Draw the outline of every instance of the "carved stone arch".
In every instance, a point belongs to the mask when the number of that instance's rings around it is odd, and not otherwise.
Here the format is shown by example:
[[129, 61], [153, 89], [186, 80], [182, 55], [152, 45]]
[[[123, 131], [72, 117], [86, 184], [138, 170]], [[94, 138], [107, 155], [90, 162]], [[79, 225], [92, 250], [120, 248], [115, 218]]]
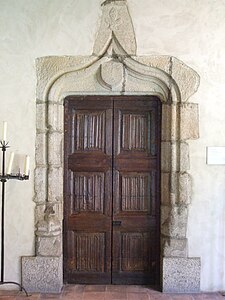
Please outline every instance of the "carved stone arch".
[[136, 43], [133, 28], [126, 1], [122, 0], [104, 2], [102, 20], [94, 47], [93, 55], [89, 56], [61, 57], [45, 57], [37, 59], [37, 121], [36, 144], [35, 193], [34, 200], [36, 204], [36, 228], [35, 257], [23, 257], [22, 264], [22, 279], [24, 287], [30, 291], [53, 292], [59, 292], [63, 284], [62, 263], [63, 176], [63, 99], [69, 95], [154, 95], [161, 99], [162, 103], [161, 175], [161, 251], [163, 272], [162, 277], [162, 287], [164, 291], [183, 292], [195, 292], [199, 290], [200, 272], [200, 262], [198, 258], [189, 258], [186, 233], [188, 221], [188, 209], [191, 199], [191, 179], [188, 173], [189, 167], [189, 153], [188, 140], [198, 138], [198, 105], [187, 101], [199, 86], [199, 77], [197, 73], [173, 56], [136, 56]]

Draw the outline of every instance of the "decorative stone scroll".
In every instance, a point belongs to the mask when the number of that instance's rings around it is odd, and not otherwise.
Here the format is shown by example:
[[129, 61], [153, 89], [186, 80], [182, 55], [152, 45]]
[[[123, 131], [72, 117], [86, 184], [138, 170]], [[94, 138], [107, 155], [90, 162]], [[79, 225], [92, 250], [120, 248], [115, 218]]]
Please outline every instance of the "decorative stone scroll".
[[[99, 32], [95, 42], [92, 56], [64, 57], [48, 57], [38, 58], [36, 62], [37, 70], [37, 122], [36, 145], [35, 194], [34, 200], [36, 204], [36, 257], [22, 257], [22, 284], [28, 291], [45, 292], [60, 292], [63, 283], [62, 268], [62, 238], [63, 196], [63, 102], [65, 97], [69, 95], [156, 95], [162, 102], [161, 179], [161, 253], [163, 269], [162, 280], [162, 287], [164, 291], [183, 292], [195, 292], [199, 290], [200, 276], [200, 258], [189, 258], [187, 244], [188, 207], [191, 201], [191, 178], [188, 172], [190, 165], [188, 139], [198, 139], [199, 135], [198, 125], [199, 121], [197, 104], [188, 102], [190, 97], [197, 91], [199, 84], [199, 77], [197, 73], [175, 57], [167, 56], [136, 56], [136, 42], [132, 23], [125, 0], [107, 0], [102, 3], [103, 13]], [[174, 283], [181, 276], [178, 289]], [[45, 264], [50, 266], [46, 272]], [[189, 267], [194, 271], [189, 272]]]

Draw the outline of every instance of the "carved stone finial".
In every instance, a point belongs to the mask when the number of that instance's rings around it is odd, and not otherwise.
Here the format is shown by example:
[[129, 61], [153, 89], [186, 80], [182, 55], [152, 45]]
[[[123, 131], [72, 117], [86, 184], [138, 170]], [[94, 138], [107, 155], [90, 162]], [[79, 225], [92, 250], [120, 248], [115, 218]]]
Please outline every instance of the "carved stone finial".
[[103, 10], [102, 14], [101, 23], [96, 40], [94, 45], [93, 52], [94, 55], [100, 55], [103, 51], [105, 49], [106, 45], [110, 38], [113, 40], [113, 36], [115, 36], [124, 50], [128, 55], [136, 55], [136, 42], [135, 35], [131, 18], [128, 9], [126, 0], [107, 0], [102, 3]]
[[101, 6], [105, 5], [110, 4], [113, 2], [117, 2], [118, 1], [122, 2], [126, 2], [126, 0], [105, 0], [101, 5]]

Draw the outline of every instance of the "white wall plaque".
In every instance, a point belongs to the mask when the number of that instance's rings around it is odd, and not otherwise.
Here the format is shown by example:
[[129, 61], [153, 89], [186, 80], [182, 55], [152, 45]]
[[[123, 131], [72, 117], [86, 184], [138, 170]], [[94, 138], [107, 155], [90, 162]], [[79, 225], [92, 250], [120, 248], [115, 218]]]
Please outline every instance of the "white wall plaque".
[[207, 147], [207, 164], [212, 165], [225, 165], [225, 147]]

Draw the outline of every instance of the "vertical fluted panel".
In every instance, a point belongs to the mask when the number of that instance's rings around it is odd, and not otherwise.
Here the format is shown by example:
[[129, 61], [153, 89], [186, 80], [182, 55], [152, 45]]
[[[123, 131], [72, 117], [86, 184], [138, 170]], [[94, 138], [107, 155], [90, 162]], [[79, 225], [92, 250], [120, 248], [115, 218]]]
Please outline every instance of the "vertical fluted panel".
[[73, 138], [75, 139], [74, 145], [75, 151], [92, 150], [102, 150], [102, 152], [105, 148], [105, 112], [96, 112], [92, 113], [89, 112], [85, 113], [75, 113], [74, 124], [74, 133], [75, 133]]
[[122, 194], [122, 210], [125, 211], [148, 211], [150, 206], [151, 197], [150, 196], [151, 187], [150, 184], [150, 178], [149, 174], [142, 174], [138, 175], [125, 175], [121, 176]]
[[127, 150], [143, 151], [148, 149], [148, 147], [150, 136], [150, 126], [150, 122], [148, 125], [148, 116], [143, 114], [140, 115], [136, 114], [123, 114], [122, 123], [123, 121], [122, 134], [122, 149]]
[[70, 254], [70, 260], [71, 262], [70, 267], [73, 271], [84, 272], [84, 271], [89, 272], [104, 272], [104, 268], [105, 246], [105, 233], [77, 233], [72, 231], [68, 234], [70, 234], [70, 240], [73, 246], [72, 251]]
[[104, 173], [75, 173], [74, 171], [73, 182], [73, 192], [74, 190], [73, 198], [73, 206], [74, 212], [85, 211], [99, 211], [103, 212], [104, 189], [104, 182], [105, 180]]

